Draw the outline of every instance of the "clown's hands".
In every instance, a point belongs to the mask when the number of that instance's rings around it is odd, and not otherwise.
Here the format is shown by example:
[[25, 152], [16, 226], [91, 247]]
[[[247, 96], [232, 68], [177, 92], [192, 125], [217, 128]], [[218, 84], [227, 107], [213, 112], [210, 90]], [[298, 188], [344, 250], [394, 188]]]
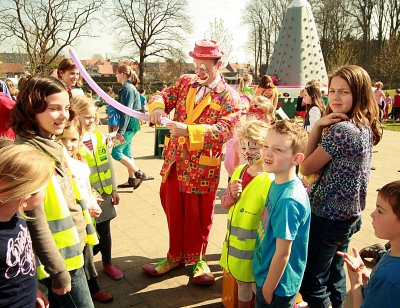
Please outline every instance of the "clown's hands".
[[150, 122], [154, 124], [160, 124], [161, 122], [161, 118], [166, 116], [165, 110], [161, 108], [157, 108], [150, 112]]
[[188, 136], [189, 134], [188, 127], [186, 124], [178, 122], [173, 121], [169, 123], [167, 123], [167, 127], [170, 131], [171, 136], [177, 136], [175, 137], [184, 136]]

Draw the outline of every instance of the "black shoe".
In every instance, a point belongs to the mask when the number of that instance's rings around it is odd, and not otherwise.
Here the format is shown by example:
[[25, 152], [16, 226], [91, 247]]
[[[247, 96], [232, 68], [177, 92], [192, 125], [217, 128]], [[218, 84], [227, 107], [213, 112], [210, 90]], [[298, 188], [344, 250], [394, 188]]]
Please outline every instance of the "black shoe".
[[155, 178], [152, 176], [147, 175], [143, 172], [140, 170], [138, 170], [138, 171], [134, 173], [135, 177], [139, 179], [142, 179], [143, 181], [152, 180]]
[[142, 177], [143, 181], [152, 180], [154, 180], [154, 177], [146, 174], [144, 173], [143, 172]]
[[135, 178], [128, 177], [128, 179], [127, 183], [121, 184], [116, 187], [119, 188], [127, 188], [134, 187], [132, 188], [136, 189], [135, 186]]
[[142, 184], [143, 180], [144, 179], [138, 178], [133, 179], [135, 180], [135, 185], [133, 187], [135, 191], [141, 184]]

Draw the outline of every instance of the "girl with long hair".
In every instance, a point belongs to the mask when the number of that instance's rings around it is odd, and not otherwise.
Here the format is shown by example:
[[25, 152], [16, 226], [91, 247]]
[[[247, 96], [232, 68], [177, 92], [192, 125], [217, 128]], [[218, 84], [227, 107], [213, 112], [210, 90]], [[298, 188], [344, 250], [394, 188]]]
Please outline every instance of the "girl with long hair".
[[[36, 262], [32, 247], [32, 243], [25, 219], [32, 219], [25, 215], [24, 211], [30, 211], [42, 204], [44, 197], [44, 190], [54, 171], [54, 162], [44, 154], [28, 145], [16, 145], [10, 144], [0, 148], [0, 286], [0, 307], [48, 307], [47, 297], [38, 289], [38, 283], [36, 275]], [[5, 144], [9, 142], [1, 142]]]
[[255, 96], [259, 96], [260, 95], [264, 96], [269, 99], [272, 103], [275, 109], [277, 108], [277, 107], [279, 92], [273, 82], [271, 76], [267, 75], [263, 75], [260, 79], [258, 86], [255, 91]]
[[73, 120], [74, 114], [70, 107], [71, 92], [68, 86], [60, 80], [52, 77], [34, 77], [27, 82], [18, 96], [16, 104], [12, 111], [12, 127], [16, 134], [16, 144], [28, 144], [38, 149], [54, 161], [56, 166], [55, 171], [48, 185], [43, 203], [31, 212], [34, 219], [28, 222], [28, 227], [32, 237], [33, 248], [40, 262], [37, 271], [39, 280], [47, 287], [50, 305], [69, 307], [94, 307], [90, 294], [83, 267], [84, 262], [83, 251], [87, 234], [86, 230], [91, 221], [86, 222], [78, 198], [79, 193], [67, 162], [67, 153], [61, 142], [54, 138], [62, 133], [68, 120]]
[[[147, 175], [140, 170], [135, 161], [131, 150], [133, 137], [140, 129], [140, 121], [137, 119], [119, 111], [120, 115], [119, 125], [116, 136], [117, 140], [120, 140], [120, 144], [115, 146], [112, 151], [112, 157], [125, 166], [128, 172], [128, 181], [125, 183], [118, 186], [120, 188], [124, 188], [133, 187], [133, 189], [137, 189], [141, 184], [143, 180], [151, 180], [155, 178]], [[118, 101], [125, 106], [139, 112], [141, 108], [140, 95], [136, 88], [139, 80], [135, 72], [127, 64], [122, 64], [117, 67], [115, 76], [116, 76], [118, 82], [123, 85], [118, 95]]]
[[306, 104], [306, 115], [304, 121], [304, 127], [308, 133], [310, 133], [316, 121], [321, 118], [325, 110], [325, 106], [322, 100], [321, 92], [320, 87], [320, 83], [316, 80], [310, 80], [306, 85], [304, 89], [303, 96], [303, 100]]
[[300, 292], [305, 300], [312, 307], [341, 307], [346, 297], [346, 282], [342, 257], [337, 255], [337, 251], [346, 252], [352, 235], [360, 230], [362, 212], [365, 208], [367, 189], [370, 173], [372, 150], [372, 146], [378, 144], [382, 136], [381, 125], [379, 121], [379, 110], [374, 97], [370, 78], [368, 74], [363, 68], [353, 65], [344, 66], [333, 72], [329, 79], [328, 91], [328, 105], [325, 115], [316, 122], [310, 134], [305, 159], [300, 167], [300, 171], [305, 177], [318, 173], [317, 181], [311, 186], [310, 199], [312, 213], [309, 240], [307, 264]]

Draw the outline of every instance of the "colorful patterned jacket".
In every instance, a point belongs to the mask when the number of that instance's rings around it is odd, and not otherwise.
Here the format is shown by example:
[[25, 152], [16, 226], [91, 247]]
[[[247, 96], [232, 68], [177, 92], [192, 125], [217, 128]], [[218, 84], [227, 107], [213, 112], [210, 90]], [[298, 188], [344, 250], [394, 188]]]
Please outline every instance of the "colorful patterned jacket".
[[232, 137], [232, 130], [239, 117], [240, 103], [239, 94], [228, 85], [223, 79], [202, 99], [195, 105], [197, 75], [182, 75], [174, 85], [153, 96], [149, 103], [150, 112], [157, 108], [163, 108], [168, 115], [174, 109], [174, 120], [188, 125], [189, 136], [166, 138], [164, 150], [164, 163], [160, 174], [161, 174], [165, 183], [171, 167], [175, 162], [179, 185], [182, 192], [200, 194], [216, 191], [218, 187], [223, 144]]

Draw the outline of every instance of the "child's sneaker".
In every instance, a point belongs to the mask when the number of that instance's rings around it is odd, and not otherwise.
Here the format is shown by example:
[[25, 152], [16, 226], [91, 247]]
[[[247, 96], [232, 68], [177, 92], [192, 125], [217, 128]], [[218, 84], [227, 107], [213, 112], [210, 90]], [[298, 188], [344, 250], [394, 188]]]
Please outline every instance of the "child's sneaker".
[[122, 271], [117, 268], [114, 265], [110, 264], [106, 264], [108, 265], [104, 265], [103, 270], [108, 276], [114, 280], [121, 280], [124, 276]]
[[94, 292], [91, 296], [93, 300], [102, 303], [109, 303], [113, 301], [113, 296], [105, 292], [101, 291]]

